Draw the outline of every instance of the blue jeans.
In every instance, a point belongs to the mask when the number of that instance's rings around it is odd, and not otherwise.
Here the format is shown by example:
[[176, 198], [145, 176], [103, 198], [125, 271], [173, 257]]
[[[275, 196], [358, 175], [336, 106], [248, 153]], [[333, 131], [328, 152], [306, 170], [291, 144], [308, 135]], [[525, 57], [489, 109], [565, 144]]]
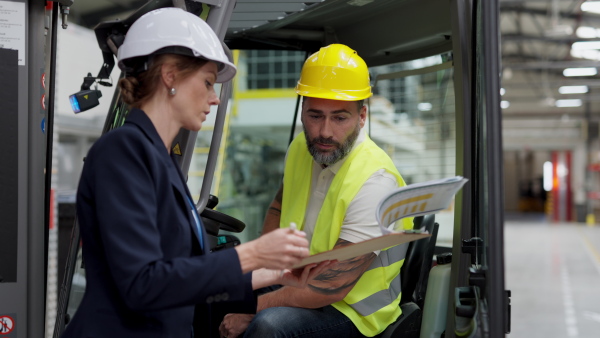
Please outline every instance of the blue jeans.
[[247, 329], [244, 338], [279, 338], [304, 337], [317, 338], [321, 337], [325, 338], [338, 337], [364, 337], [349, 318], [331, 306], [326, 306], [318, 309], [311, 309], [288, 307], [276, 307], [263, 310], [256, 315]]

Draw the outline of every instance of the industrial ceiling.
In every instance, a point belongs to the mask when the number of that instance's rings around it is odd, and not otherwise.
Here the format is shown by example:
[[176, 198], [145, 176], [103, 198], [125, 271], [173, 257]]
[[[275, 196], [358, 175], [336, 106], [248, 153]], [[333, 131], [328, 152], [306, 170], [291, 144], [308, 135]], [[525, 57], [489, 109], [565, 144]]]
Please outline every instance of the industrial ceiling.
[[[503, 99], [505, 107], [503, 114], [505, 119], [583, 119], [586, 111], [591, 112], [600, 110], [600, 75], [572, 77], [564, 77], [563, 70], [570, 67], [597, 67], [600, 56], [595, 60], [579, 57], [571, 52], [573, 42], [600, 42], [600, 33], [596, 36], [590, 35], [590, 28], [600, 27], [600, 14], [581, 10], [584, 0], [499, 0], [500, 10]], [[323, 41], [344, 41], [361, 32], [360, 25], [348, 25], [362, 15], [361, 24], [377, 24], [384, 22], [394, 27], [394, 34], [403, 34], [415, 43], [404, 46], [388, 46], [376, 49], [367, 44], [363, 46], [353, 46], [372, 66], [388, 61], [382, 54], [397, 55], [397, 59], [419, 57], [419, 42], [430, 46], [428, 52], [447, 50], [450, 42], [444, 38], [450, 33], [449, 18], [444, 16], [451, 0], [326, 0], [238, 0], [225, 38], [233, 49], [259, 45], [263, 48], [314, 48]], [[70, 21], [91, 28], [102, 21], [125, 18], [149, 0], [76, 0], [71, 8]], [[576, 85], [587, 86], [587, 93], [560, 94], [559, 87]], [[581, 101], [580, 107], [556, 107], [564, 99]], [[385, 39], [385, 33], [372, 38], [380, 47]], [[377, 8], [389, 8], [391, 3], [397, 10], [383, 12]], [[416, 5], [429, 10], [406, 11]], [[365, 3], [365, 6], [347, 6], [351, 2]], [[585, 38], [577, 36], [582, 30], [589, 32]], [[423, 29], [414, 29], [417, 24], [427, 22]], [[340, 16], [339, 11], [340, 6], [346, 6], [346, 10]], [[426, 41], [427, 34], [435, 41]], [[337, 10], [336, 15], [329, 14]]]

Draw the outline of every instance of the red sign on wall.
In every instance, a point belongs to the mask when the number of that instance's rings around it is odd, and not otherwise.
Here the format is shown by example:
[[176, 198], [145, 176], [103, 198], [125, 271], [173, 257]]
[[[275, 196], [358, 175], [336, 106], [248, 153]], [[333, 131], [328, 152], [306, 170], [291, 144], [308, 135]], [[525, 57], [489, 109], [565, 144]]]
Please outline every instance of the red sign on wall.
[[14, 329], [15, 325], [15, 323], [12, 317], [5, 315], [1, 316], [0, 317], [0, 334], [7, 334], [11, 333]]

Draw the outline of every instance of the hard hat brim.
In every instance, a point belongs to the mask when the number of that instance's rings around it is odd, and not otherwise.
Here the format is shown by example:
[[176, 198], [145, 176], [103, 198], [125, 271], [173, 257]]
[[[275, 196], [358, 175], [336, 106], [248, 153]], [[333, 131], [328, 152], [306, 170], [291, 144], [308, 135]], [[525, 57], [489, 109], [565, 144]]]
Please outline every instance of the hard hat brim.
[[216, 82], [219, 83], [224, 83], [229, 81], [233, 79], [236, 74], [236, 67], [232, 64], [228, 62], [226, 63], [222, 61], [218, 61], [210, 60], [211, 61], [219, 63], [223, 65], [223, 69], [218, 72]]
[[369, 87], [365, 88], [361, 90], [343, 90], [337, 91], [333, 89], [326, 89], [315, 87], [305, 85], [298, 83], [295, 89], [296, 93], [302, 96], [343, 101], [358, 101], [366, 99], [372, 96], [371, 88]]

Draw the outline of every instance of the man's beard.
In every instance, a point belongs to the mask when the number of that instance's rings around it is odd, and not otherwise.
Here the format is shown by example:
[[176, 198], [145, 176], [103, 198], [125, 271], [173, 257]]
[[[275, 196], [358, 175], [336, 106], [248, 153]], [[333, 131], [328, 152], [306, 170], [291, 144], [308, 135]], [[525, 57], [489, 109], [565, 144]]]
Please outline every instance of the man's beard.
[[[360, 124], [357, 123], [355, 130], [349, 135], [343, 144], [338, 143], [331, 138], [318, 137], [311, 140], [310, 139], [305, 127], [303, 126], [308, 149], [313, 158], [317, 163], [328, 166], [335, 164], [346, 156], [352, 149], [360, 131]], [[318, 143], [337, 146], [332, 152], [320, 152], [315, 143]]]

